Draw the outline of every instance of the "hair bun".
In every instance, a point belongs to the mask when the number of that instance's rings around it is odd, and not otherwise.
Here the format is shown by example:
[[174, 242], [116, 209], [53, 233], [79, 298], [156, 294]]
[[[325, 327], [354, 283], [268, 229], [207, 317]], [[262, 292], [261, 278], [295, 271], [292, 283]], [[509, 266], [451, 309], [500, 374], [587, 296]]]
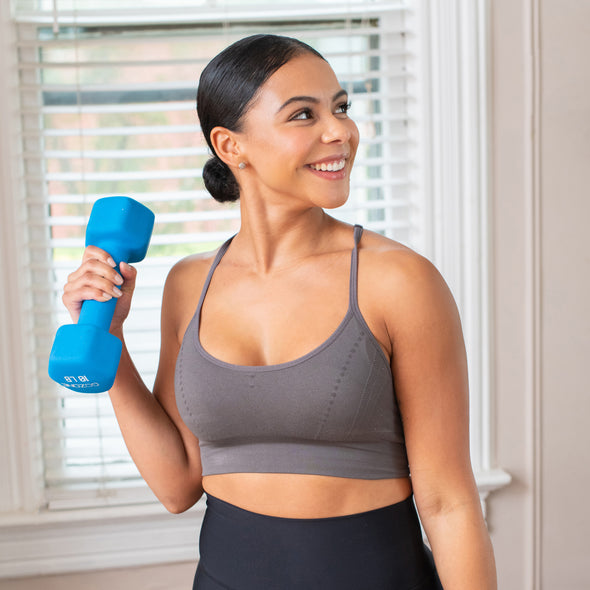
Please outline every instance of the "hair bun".
[[202, 173], [205, 187], [215, 200], [222, 202], [233, 202], [238, 200], [240, 196], [239, 191], [239, 187], [232, 172], [226, 164], [215, 155], [206, 162]]

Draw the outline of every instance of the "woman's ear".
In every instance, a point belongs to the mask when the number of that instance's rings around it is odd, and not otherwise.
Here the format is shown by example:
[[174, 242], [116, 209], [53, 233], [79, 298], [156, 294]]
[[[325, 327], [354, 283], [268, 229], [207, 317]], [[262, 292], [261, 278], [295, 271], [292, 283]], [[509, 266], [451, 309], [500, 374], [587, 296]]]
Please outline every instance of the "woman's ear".
[[218, 157], [227, 165], [231, 168], [237, 168], [241, 160], [239, 144], [237, 134], [223, 127], [215, 127], [211, 130], [210, 139], [212, 144]]

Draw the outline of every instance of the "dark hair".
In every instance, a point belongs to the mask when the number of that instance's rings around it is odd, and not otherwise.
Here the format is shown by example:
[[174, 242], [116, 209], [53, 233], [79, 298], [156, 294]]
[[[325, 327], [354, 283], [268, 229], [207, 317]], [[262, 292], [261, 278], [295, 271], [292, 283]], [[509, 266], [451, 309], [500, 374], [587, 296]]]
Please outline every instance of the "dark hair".
[[308, 52], [324, 59], [322, 55], [308, 45], [294, 38], [267, 34], [259, 34], [244, 38], [232, 44], [211, 60], [201, 74], [197, 94], [197, 111], [202, 131], [213, 156], [206, 162], [203, 171], [204, 186], [216, 200], [222, 202], [235, 201], [239, 199], [239, 187], [235, 178], [228, 166], [217, 156], [210, 139], [211, 130], [218, 125], [233, 131], [240, 131], [242, 118], [247, 111], [259, 89], [270, 76], [291, 59]]

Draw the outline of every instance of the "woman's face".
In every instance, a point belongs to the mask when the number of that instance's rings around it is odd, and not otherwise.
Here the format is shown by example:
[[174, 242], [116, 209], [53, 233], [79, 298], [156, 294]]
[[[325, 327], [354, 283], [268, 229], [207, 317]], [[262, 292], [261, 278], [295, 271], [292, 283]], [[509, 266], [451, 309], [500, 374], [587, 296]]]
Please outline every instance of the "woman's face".
[[251, 193], [275, 202], [296, 204], [299, 200], [302, 204], [330, 208], [341, 206], [348, 198], [350, 174], [359, 139], [357, 126], [347, 115], [348, 98], [328, 63], [312, 54], [304, 54], [291, 60], [276, 71], [262, 86], [242, 121], [242, 129], [239, 135], [241, 156], [248, 166], [238, 174], [243, 197]]

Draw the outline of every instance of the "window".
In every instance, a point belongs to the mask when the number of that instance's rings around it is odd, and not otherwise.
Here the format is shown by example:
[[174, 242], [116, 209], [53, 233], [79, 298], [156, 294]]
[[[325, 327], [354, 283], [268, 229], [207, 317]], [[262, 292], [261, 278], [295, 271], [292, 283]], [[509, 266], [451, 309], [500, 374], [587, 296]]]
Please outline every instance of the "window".
[[21, 86], [26, 147], [24, 152], [28, 182], [25, 198], [29, 212], [29, 224], [37, 236], [31, 247], [38, 262], [32, 267], [36, 303], [33, 319], [38, 349], [38, 397], [40, 406], [45, 495], [49, 508], [104, 501], [103, 489], [110, 489], [109, 502], [118, 494], [126, 501], [128, 487], [144, 486], [124, 446], [107, 396], [86, 396], [60, 388], [46, 377], [47, 346], [56, 325], [69, 321], [59, 299], [67, 275], [80, 261], [84, 240], [84, 228], [93, 201], [102, 196], [125, 193], [147, 204], [156, 214], [156, 227], [147, 260], [141, 264], [140, 280], [126, 332], [128, 346], [146, 382], [151, 385], [157, 368], [159, 340], [159, 310], [163, 281], [171, 264], [188, 253], [213, 248], [238, 229], [238, 205], [218, 205], [204, 189], [200, 172], [209, 155], [195, 116], [195, 86], [200, 71], [216, 53], [236, 39], [254, 32], [271, 31], [298, 37], [319, 49], [333, 66], [353, 101], [353, 116], [361, 127], [362, 142], [357, 158], [350, 200], [337, 214], [407, 242], [422, 229], [414, 224], [410, 174], [412, 141], [406, 84], [409, 55], [405, 42], [403, 10], [394, 10], [385, 17], [325, 15], [322, 20], [244, 22], [237, 20], [184, 23], [110, 25], [73, 22], [59, 28], [19, 25], [20, 69], [27, 82]]
[[[24, 382], [15, 389], [27, 397], [12, 415], [28, 424], [26, 460], [32, 465], [29, 475], [14, 476], [29, 492], [28, 510], [41, 509], [45, 519], [71, 521], [73, 510], [81, 510], [109, 565], [138, 563], [138, 555], [113, 559], [113, 550], [99, 540], [103, 525], [90, 514], [113, 515], [107, 526], [117, 527], [123, 514], [152, 515], [152, 529], [145, 523], [131, 533], [116, 529], [134, 546], [141, 532], [160, 527], [164, 534], [184, 520], [194, 527], [192, 516], [171, 519], [160, 512], [128, 457], [106, 395], [88, 396], [60, 388], [46, 377], [47, 358], [56, 327], [69, 321], [60, 303], [61, 286], [81, 257], [85, 224], [94, 199], [111, 194], [127, 194], [147, 204], [156, 214], [156, 227], [147, 259], [140, 263], [140, 279], [126, 333], [133, 358], [149, 386], [154, 380], [159, 344], [159, 308], [163, 282], [170, 266], [186, 253], [213, 248], [238, 229], [238, 207], [216, 204], [204, 190], [200, 173], [208, 154], [198, 128], [194, 106], [198, 74], [210, 58], [233, 40], [254, 32], [276, 32], [301, 38], [323, 52], [350, 94], [361, 137], [350, 201], [337, 215], [409, 244], [435, 261], [451, 285], [462, 313], [471, 362], [473, 455], [484, 493], [492, 484], [487, 426], [485, 191], [485, 109], [485, 46], [483, 2], [460, 1], [455, 13], [421, 1], [304, 1], [297, 4], [243, 1], [149, 1], [140, 12], [133, 1], [83, 0], [15, 0], [12, 23], [19, 77], [19, 149], [13, 149], [24, 171], [8, 213], [23, 225], [15, 233], [28, 275], [23, 318], [11, 318], [21, 329]], [[170, 543], [175, 559], [191, 558], [193, 541], [185, 530]], [[156, 543], [148, 544], [154, 552], [143, 552], [141, 559], [161, 560], [171, 556]], [[17, 487], [12, 488], [12, 505], [19, 508]], [[0, 350], [0, 360], [9, 365], [9, 350]], [[61, 568], [76, 567], [60, 554]], [[22, 451], [12, 448], [11, 460], [17, 461]], [[100, 507], [125, 506], [110, 512]]]

